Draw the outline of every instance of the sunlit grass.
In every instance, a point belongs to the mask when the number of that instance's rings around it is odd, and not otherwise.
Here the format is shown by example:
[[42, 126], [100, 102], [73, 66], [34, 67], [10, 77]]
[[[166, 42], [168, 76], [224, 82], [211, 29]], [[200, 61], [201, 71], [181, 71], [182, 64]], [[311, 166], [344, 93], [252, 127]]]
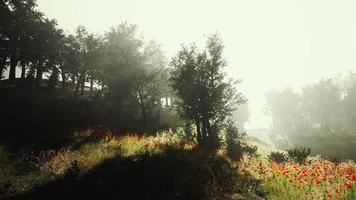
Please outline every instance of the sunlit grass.
[[264, 186], [269, 192], [268, 199], [330, 199], [334, 200], [345, 199], [351, 199], [356, 197], [356, 166], [355, 162], [351, 161], [340, 163], [331, 162], [323, 159], [319, 159], [313, 162], [304, 165], [288, 162], [285, 164], [274, 162], [269, 163], [263, 160], [246, 158], [241, 162], [241, 169], [247, 171], [256, 177], [262, 180]]
[[[73, 137], [73, 145], [83, 143], [76, 148], [70, 147], [57, 150], [48, 150], [39, 152], [38, 155], [32, 155], [12, 154], [7, 151], [5, 147], [0, 146], [0, 192], [14, 193], [20, 193], [28, 191], [35, 186], [41, 185], [64, 176], [70, 167], [72, 167], [74, 160], [78, 163], [80, 170], [80, 175], [84, 175], [90, 170], [99, 165], [105, 160], [119, 156], [122, 157], [139, 156], [143, 154], [147, 154], [152, 155], [162, 153], [168, 147], [184, 149], [192, 149], [195, 144], [183, 141], [176, 135], [169, 131], [160, 133], [154, 136], [140, 136], [136, 134], [126, 134], [123, 136], [114, 136], [109, 132], [97, 136], [94, 130], [86, 129], [75, 133]], [[21, 157], [28, 157], [25, 161]]]
[[[169, 131], [160, 133], [154, 136], [141, 136], [134, 134], [126, 134], [122, 136], [112, 136], [112, 134], [106, 134], [98, 139], [85, 141], [85, 137], [93, 137], [93, 131], [86, 130], [76, 136], [76, 140], [83, 142], [80, 146], [43, 151], [27, 160], [20, 159], [21, 155], [10, 154], [4, 147], [0, 147], [0, 192], [10, 195], [26, 192], [37, 186], [42, 185], [65, 176], [75, 161], [80, 169], [79, 176], [83, 176], [88, 172], [101, 164], [108, 159], [153, 156], [169, 152], [174, 155], [178, 152], [193, 165], [199, 165], [206, 152], [194, 150], [195, 144]], [[356, 164], [352, 161], [337, 163], [318, 158], [312, 158], [304, 165], [289, 162], [285, 164], [271, 163], [264, 159], [267, 152], [258, 152], [263, 156], [256, 157], [244, 156], [240, 162], [233, 161], [227, 158], [225, 149], [221, 149], [217, 152], [215, 162], [228, 162], [231, 168], [237, 171], [225, 171], [233, 177], [235, 182], [227, 184], [223, 187], [246, 187], [245, 183], [251, 182], [255, 178], [261, 180], [265, 191], [268, 191], [267, 199], [328, 199], [332, 200], [351, 199], [356, 196]], [[219, 163], [209, 163], [205, 166], [207, 172], [206, 176], [213, 176], [215, 180], [218, 175], [214, 173], [214, 166]], [[207, 195], [214, 196], [213, 192]], [[215, 188], [213, 181], [211, 187]]]

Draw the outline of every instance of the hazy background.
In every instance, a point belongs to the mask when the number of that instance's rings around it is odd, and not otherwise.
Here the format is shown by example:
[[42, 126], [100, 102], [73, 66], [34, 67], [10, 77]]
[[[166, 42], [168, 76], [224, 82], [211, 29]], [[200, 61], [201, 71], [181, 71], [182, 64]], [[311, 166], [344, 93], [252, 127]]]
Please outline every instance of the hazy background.
[[126, 1], [110, 0], [38, 0], [39, 9], [49, 17], [57, 19], [60, 27], [72, 33], [77, 25], [83, 25], [93, 32], [101, 33], [111, 26], [116, 25], [124, 20], [138, 25], [140, 30], [148, 40], [153, 39], [159, 42], [169, 58], [179, 50], [182, 43], [196, 42], [200, 46], [206, 41], [205, 35], [218, 31], [222, 36], [226, 45], [225, 54], [229, 64], [227, 69], [231, 77], [244, 79], [240, 88], [249, 100], [251, 115], [247, 128], [268, 128], [268, 118], [262, 113], [265, 103], [265, 93], [274, 88], [280, 88], [289, 85], [296, 87], [308, 83], [317, 81], [322, 77], [332, 77], [356, 68], [356, 1], [350, 0], [266, 0], [221, 0], [217, 1], [201, 0], [178, 0], [174, 1], [164, 0], [141, 1], [135, 0]]

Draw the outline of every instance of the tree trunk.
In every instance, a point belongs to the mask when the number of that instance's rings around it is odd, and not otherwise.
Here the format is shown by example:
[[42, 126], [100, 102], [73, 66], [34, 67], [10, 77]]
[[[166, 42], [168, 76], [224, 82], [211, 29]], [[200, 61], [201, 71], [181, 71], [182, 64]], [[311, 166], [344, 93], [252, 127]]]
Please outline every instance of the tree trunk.
[[15, 83], [16, 77], [16, 69], [18, 62], [18, 60], [16, 56], [16, 53], [13, 53], [11, 57], [10, 69], [9, 74], [9, 80], [11, 83]]
[[85, 74], [82, 79], [81, 86], [81, 96], [85, 95], [84, 94], [85, 82]]
[[142, 116], [143, 121], [143, 125], [144, 131], [148, 131], [146, 130], [147, 126], [147, 119], [146, 108], [144, 104], [144, 102], [142, 98], [142, 96], [143, 95], [139, 94], [140, 103]]
[[23, 64], [21, 66], [21, 79], [22, 81], [25, 80], [26, 76], [26, 66], [27, 65]]
[[202, 121], [202, 135], [203, 133], [202, 137], [203, 143], [204, 146], [208, 146], [209, 144], [208, 138], [209, 139], [208, 135], [209, 133], [207, 131], [207, 126], [206, 121], [204, 118]]
[[80, 76], [77, 80], [75, 92], [75, 96], [74, 94], [75, 99], [77, 99], [79, 90], [80, 88], [81, 82], [82, 84], [82, 79], [84, 75], [82, 72]]
[[36, 76], [35, 85], [35, 89], [38, 91], [40, 87], [41, 82], [43, 73], [42, 64], [40, 64], [36, 71]]
[[202, 142], [203, 138], [202, 140], [201, 127], [201, 125], [199, 120], [197, 119], [196, 118], [195, 122], [197, 130], [197, 139], [198, 145], [200, 145], [201, 147], [203, 140]]
[[213, 129], [209, 121], [206, 122], [207, 126], [207, 130], [209, 137], [209, 146], [214, 149], [217, 149], [219, 145], [219, 140], [217, 131], [216, 131], [214, 127]]
[[67, 82], [66, 78], [65, 73], [62, 72], [61, 74], [62, 78], [62, 89], [64, 90], [66, 87], [66, 80]]
[[90, 92], [94, 91], [93, 90], [94, 80], [92, 77], [90, 80]]
[[62, 67], [60, 67], [60, 71], [62, 80], [62, 89], [64, 90], [66, 87], [67, 78], [65, 72]]
[[0, 63], [0, 80], [1, 80], [3, 76], [3, 72], [5, 68], [5, 62], [4, 61]]

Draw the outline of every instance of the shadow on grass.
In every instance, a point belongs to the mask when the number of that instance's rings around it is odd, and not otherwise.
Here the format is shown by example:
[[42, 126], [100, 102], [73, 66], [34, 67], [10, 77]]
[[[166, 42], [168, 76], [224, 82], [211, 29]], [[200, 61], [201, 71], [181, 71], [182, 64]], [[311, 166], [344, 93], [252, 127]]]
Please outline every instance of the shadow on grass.
[[225, 161], [216, 157], [186, 150], [168, 150], [161, 154], [153, 155], [144, 154], [137, 156], [127, 158], [119, 157], [107, 160], [81, 177], [77, 176], [76, 166], [72, 167], [64, 178], [34, 189], [29, 193], [13, 197], [8, 199], [108, 199], [190, 199], [204, 199], [208, 182], [213, 181], [225, 181], [222, 179], [229, 179], [228, 175], [224, 177], [220, 175], [226, 174], [224, 170], [229, 169], [229, 164]]

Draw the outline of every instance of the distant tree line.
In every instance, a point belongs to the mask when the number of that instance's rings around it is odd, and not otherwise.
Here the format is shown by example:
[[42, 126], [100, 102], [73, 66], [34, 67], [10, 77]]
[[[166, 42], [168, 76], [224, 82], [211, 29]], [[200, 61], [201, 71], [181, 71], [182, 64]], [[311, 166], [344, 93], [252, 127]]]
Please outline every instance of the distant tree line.
[[[306, 85], [299, 90], [294, 90], [291, 88], [287, 88], [280, 90], [273, 90], [266, 95], [267, 104], [266, 107], [266, 113], [271, 116], [271, 129], [272, 133], [278, 135], [288, 141], [292, 145], [304, 145], [310, 143], [315, 143], [309, 145], [324, 146], [325, 151], [328, 151], [328, 148], [335, 149], [336, 145], [340, 145], [339, 152], [348, 147], [352, 148], [356, 139], [356, 74], [351, 72], [347, 76], [334, 78], [324, 78], [316, 83]], [[334, 143], [335, 147], [327, 147], [326, 143]], [[339, 140], [340, 144], [337, 144]]]

